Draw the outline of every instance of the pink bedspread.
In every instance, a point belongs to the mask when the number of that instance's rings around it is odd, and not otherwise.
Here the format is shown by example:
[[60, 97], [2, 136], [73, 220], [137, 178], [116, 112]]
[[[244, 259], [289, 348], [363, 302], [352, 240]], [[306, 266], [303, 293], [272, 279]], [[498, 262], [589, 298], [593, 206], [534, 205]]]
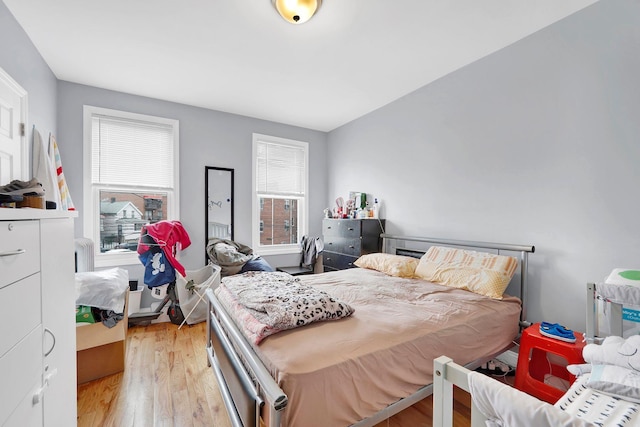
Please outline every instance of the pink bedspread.
[[517, 336], [520, 307], [519, 298], [505, 297], [502, 301], [416, 279], [403, 279], [364, 269], [350, 269], [341, 271], [300, 277], [304, 282], [327, 292], [356, 309], [350, 317], [335, 321], [318, 323], [271, 335], [254, 348], [290, 400], [283, 416], [283, 426], [318, 427], [347, 426], [369, 417], [390, 404], [417, 391], [421, 387], [432, 382], [433, 358], [446, 354], [462, 365], [493, 354], [505, 348]]

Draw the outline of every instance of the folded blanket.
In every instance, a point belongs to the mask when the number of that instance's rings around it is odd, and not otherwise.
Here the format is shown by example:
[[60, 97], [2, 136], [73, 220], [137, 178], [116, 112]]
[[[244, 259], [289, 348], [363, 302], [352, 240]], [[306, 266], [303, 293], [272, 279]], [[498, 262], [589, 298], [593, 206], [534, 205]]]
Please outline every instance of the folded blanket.
[[243, 274], [223, 278], [221, 284], [215, 292], [221, 302], [230, 312], [234, 313], [235, 318], [247, 338], [256, 345], [268, 336], [278, 332], [306, 325], [313, 322], [338, 319], [349, 316], [355, 311], [347, 304], [337, 300], [325, 292], [316, 289], [311, 286], [301, 283], [299, 279], [283, 272], [268, 272], [252, 271]]

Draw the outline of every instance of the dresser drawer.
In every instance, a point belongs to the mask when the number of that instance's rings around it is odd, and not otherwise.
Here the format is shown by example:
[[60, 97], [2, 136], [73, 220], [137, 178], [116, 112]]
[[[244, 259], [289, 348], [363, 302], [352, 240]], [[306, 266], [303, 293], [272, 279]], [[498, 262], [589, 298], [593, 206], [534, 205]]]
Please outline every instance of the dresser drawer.
[[341, 253], [353, 256], [359, 256], [361, 252], [361, 238], [348, 238], [329, 236], [325, 238], [324, 246], [325, 244], [325, 250]]
[[40, 252], [39, 221], [0, 221], [0, 270], [2, 273], [0, 276], [0, 288], [40, 271]]
[[39, 427], [43, 426], [43, 404], [41, 399], [36, 403], [33, 402], [34, 395], [37, 394], [41, 386], [41, 382], [39, 380], [24, 397], [15, 409], [8, 420], [1, 426], [6, 427]]
[[323, 222], [323, 236], [329, 236], [356, 237], [360, 237], [361, 233], [361, 220], [352, 220], [346, 219], [342, 220], [326, 219]]
[[22, 340], [9, 350], [9, 352], [0, 358], [0, 378], [2, 378], [3, 385], [0, 389], [0, 424], [4, 425], [4, 423], [12, 412], [23, 400], [27, 395], [33, 392], [34, 384], [41, 383], [42, 367], [42, 331], [40, 326], [32, 331]]
[[2, 339], [0, 341], [0, 357], [4, 355], [13, 346], [41, 323], [41, 299], [40, 274], [38, 273], [4, 287], [0, 289], [0, 300], [4, 303], [0, 313], [0, 323], [3, 327]]
[[323, 254], [323, 265], [330, 268], [339, 270], [356, 267], [353, 263], [359, 258], [356, 256], [351, 256], [332, 252], [324, 251]]

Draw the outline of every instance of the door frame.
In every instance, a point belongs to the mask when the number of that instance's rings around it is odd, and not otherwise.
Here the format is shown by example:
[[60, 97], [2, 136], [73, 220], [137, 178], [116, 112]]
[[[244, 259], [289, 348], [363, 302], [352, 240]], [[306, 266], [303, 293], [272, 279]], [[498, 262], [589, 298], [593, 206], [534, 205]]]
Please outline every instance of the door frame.
[[21, 155], [20, 168], [20, 173], [14, 178], [16, 179], [27, 180], [29, 173], [29, 155], [30, 151], [27, 142], [27, 135], [28, 125], [27, 121], [28, 103], [27, 92], [0, 66], [0, 84], [4, 85], [16, 94], [20, 99], [19, 116], [19, 123], [24, 124], [24, 133], [20, 134]]

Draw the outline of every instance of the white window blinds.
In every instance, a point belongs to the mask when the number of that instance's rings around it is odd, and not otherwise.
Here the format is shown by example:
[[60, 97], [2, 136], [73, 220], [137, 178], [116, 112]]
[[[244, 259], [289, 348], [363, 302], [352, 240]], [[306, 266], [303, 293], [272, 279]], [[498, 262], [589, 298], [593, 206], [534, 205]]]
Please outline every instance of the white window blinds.
[[305, 195], [306, 177], [306, 163], [305, 149], [303, 146], [287, 145], [259, 140], [257, 144], [256, 169], [256, 178], [257, 192], [262, 195], [283, 196], [294, 196], [299, 197]]
[[159, 188], [172, 188], [174, 184], [174, 152], [173, 129], [170, 125], [97, 115], [92, 115], [92, 183], [111, 185], [153, 186]]

